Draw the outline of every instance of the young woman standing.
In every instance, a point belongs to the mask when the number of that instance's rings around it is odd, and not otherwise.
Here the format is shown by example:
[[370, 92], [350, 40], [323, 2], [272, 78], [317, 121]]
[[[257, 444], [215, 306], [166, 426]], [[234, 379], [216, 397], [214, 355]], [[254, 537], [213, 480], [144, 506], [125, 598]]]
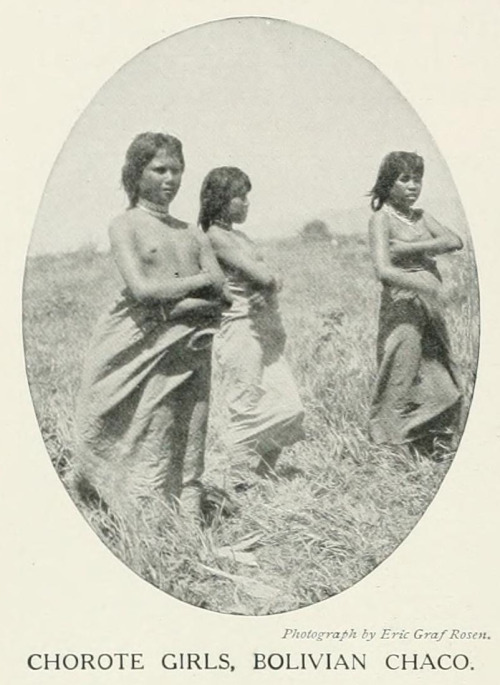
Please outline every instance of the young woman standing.
[[224, 434], [224, 441], [234, 463], [249, 464], [256, 457], [256, 474], [263, 476], [273, 475], [276, 463], [284, 446], [292, 444], [303, 437], [302, 427], [303, 409], [290, 369], [283, 355], [286, 338], [278, 307], [279, 280], [264, 262], [258, 248], [243, 231], [235, 228], [246, 220], [248, 209], [248, 196], [251, 186], [248, 176], [238, 168], [223, 167], [212, 170], [206, 177], [201, 188], [199, 223], [208, 236], [215, 253], [225, 274], [233, 301], [231, 307], [223, 312], [220, 330], [215, 340], [215, 354], [222, 377], [222, 396], [227, 408], [227, 422]]
[[375, 443], [399, 444], [420, 441], [432, 448], [433, 437], [452, 435], [459, 414], [461, 393], [450, 355], [450, 347], [444, 318], [443, 285], [434, 257], [463, 248], [461, 239], [423, 210], [413, 208], [421, 192], [424, 167], [423, 159], [416, 154], [405, 152], [392, 152], [383, 159], [371, 197], [372, 215], [369, 226], [370, 246], [376, 274], [382, 285], [377, 352], [378, 371], [370, 418], [371, 437]]
[[122, 181], [130, 203], [129, 209], [112, 221], [110, 229], [111, 250], [124, 284], [124, 290], [98, 323], [87, 354], [77, 412], [77, 453], [75, 457], [76, 485], [81, 493], [90, 486], [115, 514], [127, 519], [134, 515], [159, 511], [180, 501], [183, 509], [196, 517], [199, 513], [210, 383], [211, 340], [223, 306], [228, 304], [223, 294], [224, 276], [205, 236], [195, 227], [173, 217], [168, 210], [179, 189], [184, 169], [184, 161], [181, 142], [171, 135], [150, 132], [138, 135], [129, 147], [122, 173]]

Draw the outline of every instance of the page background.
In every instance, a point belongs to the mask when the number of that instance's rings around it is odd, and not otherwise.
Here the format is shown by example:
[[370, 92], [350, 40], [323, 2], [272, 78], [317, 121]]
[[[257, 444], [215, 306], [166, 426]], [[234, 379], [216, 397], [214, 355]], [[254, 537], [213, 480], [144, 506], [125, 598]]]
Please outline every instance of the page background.
[[[130, 1], [27, 3], [4, 3], [7, 17], [2, 45], [6, 100], [3, 115], [4, 252], [1, 269], [4, 320], [2, 340], [3, 467], [0, 485], [2, 540], [6, 549], [2, 571], [2, 652], [0, 673], [19, 685], [32, 682], [159, 683], [168, 677], [183, 681], [190, 673], [162, 671], [158, 658], [167, 651], [229, 652], [237, 666], [235, 678], [261, 682], [333, 678], [331, 673], [252, 672], [249, 666], [252, 651], [367, 652], [369, 669], [342, 677], [390, 684], [402, 677], [379, 668], [383, 655], [393, 651], [440, 653], [440, 645], [427, 642], [318, 643], [280, 640], [284, 627], [322, 630], [402, 628], [488, 630], [492, 641], [456, 643], [452, 651], [468, 653], [475, 670], [453, 676], [461, 683], [494, 683], [499, 622], [497, 579], [500, 422], [498, 418], [499, 349], [496, 180], [499, 143], [500, 96], [498, 82], [500, 6], [495, 1], [441, 0], [433, 3], [387, 0], [369, 3], [358, 0], [294, 2], [192, 1], [179, 4], [149, 0], [146, 9]], [[479, 270], [482, 330], [478, 379], [468, 424], [454, 463], [437, 496], [414, 531], [392, 555], [363, 581], [335, 598], [297, 612], [257, 618], [218, 615], [183, 604], [145, 583], [110, 554], [75, 510], [53, 470], [38, 429], [25, 376], [21, 324], [21, 297], [24, 262], [31, 230], [46, 179], [71, 128], [99, 87], [125, 62], [152, 43], [192, 25], [228, 16], [252, 14], [286, 19], [325, 32], [371, 60], [405, 96], [432, 133], [452, 173], [471, 228]], [[24, 663], [29, 652], [143, 652], [146, 669], [141, 672], [29, 672]], [[231, 676], [215, 671], [199, 675], [209, 684]], [[444, 674], [425, 675], [439, 683]]]

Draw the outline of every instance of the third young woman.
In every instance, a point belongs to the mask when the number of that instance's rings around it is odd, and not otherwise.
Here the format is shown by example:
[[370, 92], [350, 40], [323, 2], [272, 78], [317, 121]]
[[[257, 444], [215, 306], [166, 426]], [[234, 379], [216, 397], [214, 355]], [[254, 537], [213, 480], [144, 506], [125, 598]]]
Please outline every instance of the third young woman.
[[416, 442], [431, 450], [434, 438], [451, 437], [455, 428], [460, 406], [461, 395], [450, 353], [450, 346], [445, 323], [442, 280], [436, 264], [435, 256], [461, 249], [462, 241], [456, 234], [436, 221], [428, 212], [413, 207], [421, 192], [424, 167], [423, 159], [414, 153], [392, 152], [383, 159], [371, 196], [372, 214], [369, 227], [371, 251], [377, 277], [382, 284], [377, 355], [378, 372], [370, 419], [371, 437], [377, 443], [398, 444]]

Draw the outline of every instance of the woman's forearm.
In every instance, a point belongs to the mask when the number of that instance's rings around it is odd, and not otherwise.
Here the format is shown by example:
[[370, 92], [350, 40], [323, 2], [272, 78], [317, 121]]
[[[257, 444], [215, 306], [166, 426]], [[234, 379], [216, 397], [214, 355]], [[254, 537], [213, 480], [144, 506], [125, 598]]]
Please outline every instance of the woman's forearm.
[[194, 294], [200, 290], [212, 286], [212, 279], [209, 273], [201, 272], [192, 276], [170, 278], [166, 280], [158, 278], [150, 278], [144, 277], [140, 279], [135, 284], [130, 283], [129, 286], [134, 296], [140, 301], [162, 301], [166, 302], [180, 300]]
[[426, 271], [410, 272], [394, 267], [386, 267], [378, 271], [378, 278], [385, 284], [390, 285], [427, 294], [436, 294], [440, 287], [440, 283], [433, 275]]
[[173, 305], [169, 311], [168, 318], [175, 319], [190, 314], [204, 314], [208, 315], [213, 314], [217, 314], [221, 308], [221, 303], [219, 300], [202, 298], [187, 297]]
[[417, 242], [393, 241], [390, 246], [390, 254], [393, 256], [404, 256], [425, 253], [432, 256], [442, 254], [456, 250], [461, 249], [462, 243], [458, 237], [454, 236], [455, 240], [445, 237], [433, 238]]

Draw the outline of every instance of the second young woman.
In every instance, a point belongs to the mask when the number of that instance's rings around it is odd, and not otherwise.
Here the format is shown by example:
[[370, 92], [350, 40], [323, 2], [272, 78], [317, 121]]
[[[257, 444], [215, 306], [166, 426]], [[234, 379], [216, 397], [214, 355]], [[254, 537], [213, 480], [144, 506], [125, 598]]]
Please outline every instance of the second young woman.
[[272, 475], [282, 448], [302, 438], [303, 408], [289, 367], [283, 356], [286, 337], [279, 313], [277, 296], [280, 282], [264, 262], [256, 244], [233, 225], [246, 221], [251, 183], [245, 172], [233, 167], [220, 167], [212, 170], [205, 179], [201, 188], [199, 223], [207, 235], [226, 277], [233, 301], [231, 307], [223, 313], [221, 327], [215, 339], [215, 355], [222, 377], [223, 397], [227, 407], [227, 424], [223, 440], [235, 463], [248, 464], [253, 456], [257, 456], [256, 473], [262, 476]]

